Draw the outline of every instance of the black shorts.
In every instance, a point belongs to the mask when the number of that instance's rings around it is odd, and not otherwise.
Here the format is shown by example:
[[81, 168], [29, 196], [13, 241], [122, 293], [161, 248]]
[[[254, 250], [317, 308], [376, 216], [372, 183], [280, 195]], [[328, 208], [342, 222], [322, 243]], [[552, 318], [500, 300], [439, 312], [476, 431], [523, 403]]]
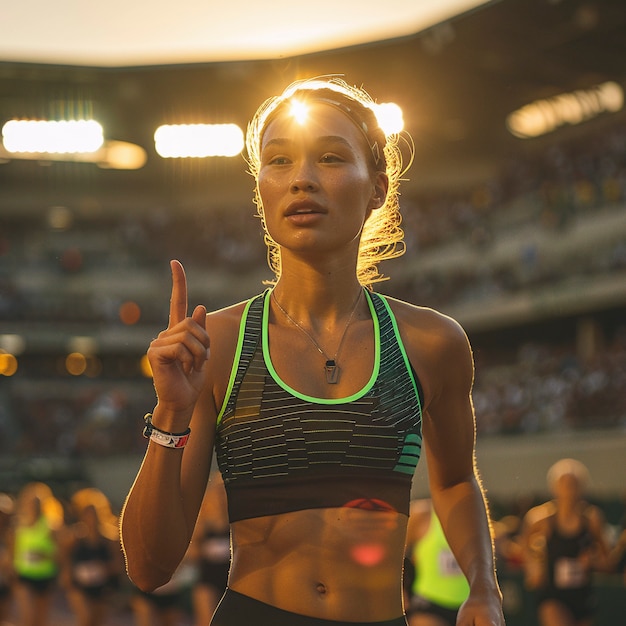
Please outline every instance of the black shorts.
[[408, 626], [404, 616], [391, 620], [372, 622], [343, 622], [306, 616], [280, 609], [229, 589], [227, 589], [211, 621], [211, 626], [248, 626], [252, 624], [256, 626]]
[[422, 614], [434, 615], [442, 619], [450, 626], [456, 626], [457, 617], [458, 613], [458, 609], [451, 609], [438, 604], [420, 596], [417, 595], [412, 598], [407, 612], [409, 615]]
[[56, 582], [56, 575], [55, 577], [39, 579], [31, 578], [19, 575], [18, 578], [18, 582], [26, 586], [33, 592], [38, 595], [43, 595], [50, 591]]
[[90, 600], [98, 600], [106, 596], [110, 590], [110, 586], [106, 584], [102, 585], [88, 587], [79, 585], [75, 583], [74, 586], [75, 590], [79, 592], [83, 595]]

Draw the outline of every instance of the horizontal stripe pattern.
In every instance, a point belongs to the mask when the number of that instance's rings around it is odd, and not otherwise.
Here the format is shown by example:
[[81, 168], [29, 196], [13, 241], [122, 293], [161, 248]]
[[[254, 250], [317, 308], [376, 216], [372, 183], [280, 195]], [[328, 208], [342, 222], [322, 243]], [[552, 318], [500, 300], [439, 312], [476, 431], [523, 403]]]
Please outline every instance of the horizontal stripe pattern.
[[273, 379], [265, 364], [261, 343], [261, 328], [263, 316], [263, 295], [257, 297], [249, 308], [241, 350], [232, 391], [217, 432], [216, 447], [219, 465], [226, 482], [284, 477], [326, 467], [413, 474], [421, 452], [421, 412], [420, 401], [391, 317], [381, 296], [370, 294], [380, 325], [380, 361], [379, 376], [370, 389], [361, 397], [343, 403], [323, 404], [293, 396]]

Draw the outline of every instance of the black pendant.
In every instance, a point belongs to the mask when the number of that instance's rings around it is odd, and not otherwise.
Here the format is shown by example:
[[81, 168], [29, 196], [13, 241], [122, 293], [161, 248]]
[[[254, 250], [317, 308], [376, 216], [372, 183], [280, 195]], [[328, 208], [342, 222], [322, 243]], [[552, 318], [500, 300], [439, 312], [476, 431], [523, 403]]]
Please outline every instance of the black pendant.
[[325, 365], [326, 381], [329, 384], [335, 384], [338, 382], [339, 374], [339, 368], [334, 360], [331, 359], [326, 361]]

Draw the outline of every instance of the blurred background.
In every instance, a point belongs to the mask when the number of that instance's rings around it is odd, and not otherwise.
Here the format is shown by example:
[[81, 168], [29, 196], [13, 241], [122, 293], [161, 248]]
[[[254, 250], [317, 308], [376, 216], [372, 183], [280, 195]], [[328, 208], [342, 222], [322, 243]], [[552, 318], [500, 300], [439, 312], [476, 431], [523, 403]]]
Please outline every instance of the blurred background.
[[[626, 429], [626, 10], [623, 0], [514, 0], [422, 3], [413, 1], [285, 3], [230, 2], [228, 7], [191, 0], [142, 6], [113, 1], [104, 6], [65, 1], [5, 7], [0, 48], [0, 427], [0, 491], [15, 493], [28, 481], [44, 480], [61, 498], [88, 484], [101, 489], [119, 511], [145, 450], [141, 417], [154, 406], [154, 393], [144, 356], [149, 342], [166, 324], [170, 289], [169, 260], [177, 257], [187, 267], [191, 305], [225, 306], [259, 292], [270, 275], [252, 200], [253, 182], [237, 142], [259, 103], [297, 78], [340, 73], [351, 84], [363, 85], [379, 103], [394, 103], [402, 110], [404, 126], [415, 142], [415, 158], [401, 189], [407, 254], [382, 268], [390, 278], [376, 290], [438, 309], [458, 319], [468, 332], [476, 357], [477, 458], [495, 516], [520, 515], [547, 495], [545, 472], [559, 457], [575, 457], [586, 464], [592, 475], [591, 497], [606, 513], [610, 532], [619, 533], [624, 518]], [[37, 144], [22, 121], [97, 122], [77, 129], [75, 140], [94, 140], [92, 146], [51, 148]], [[187, 158], [179, 145], [159, 144], [166, 131], [203, 124], [208, 140]], [[223, 151], [211, 143], [221, 128], [236, 145]], [[421, 473], [414, 485], [415, 497], [428, 494]]]

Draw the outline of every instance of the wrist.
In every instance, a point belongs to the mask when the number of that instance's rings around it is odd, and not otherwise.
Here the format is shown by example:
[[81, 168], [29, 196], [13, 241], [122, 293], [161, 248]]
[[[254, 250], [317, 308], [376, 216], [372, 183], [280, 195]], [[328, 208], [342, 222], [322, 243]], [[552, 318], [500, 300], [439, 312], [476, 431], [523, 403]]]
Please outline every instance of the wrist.
[[150, 414], [152, 423], [154, 427], [165, 432], [179, 433], [185, 431], [189, 426], [193, 411], [193, 406], [191, 409], [179, 410], [171, 409], [161, 404], [157, 403], [153, 410]]
[[152, 422], [152, 413], [147, 413], [144, 417], [145, 426], [143, 432], [144, 437], [164, 447], [181, 449], [185, 447], [188, 441], [191, 430], [188, 426], [184, 431], [165, 431], [156, 427]]
[[485, 598], [490, 597], [494, 597], [500, 601], [502, 598], [502, 594], [495, 576], [492, 580], [486, 580], [482, 579], [477, 581], [473, 581], [469, 583], [470, 589], [470, 595], [475, 596], [480, 596]]

